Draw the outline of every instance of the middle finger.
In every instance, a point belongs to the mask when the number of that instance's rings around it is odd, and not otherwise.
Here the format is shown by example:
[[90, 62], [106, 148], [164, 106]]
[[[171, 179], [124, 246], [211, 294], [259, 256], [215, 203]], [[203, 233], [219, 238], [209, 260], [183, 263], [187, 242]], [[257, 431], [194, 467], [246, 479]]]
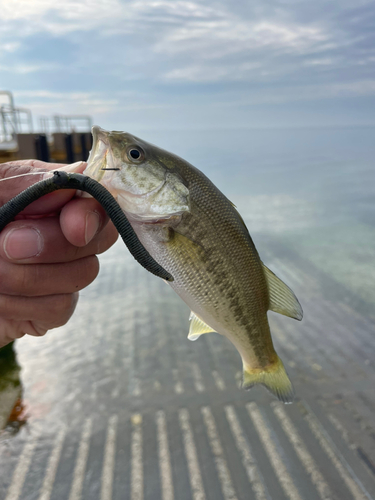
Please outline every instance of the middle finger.
[[117, 239], [117, 233], [112, 224], [108, 223], [105, 228], [96, 235], [87, 245], [80, 247], [75, 246], [68, 241], [62, 233], [58, 216], [39, 219], [25, 219], [12, 222], [4, 229], [0, 235], [0, 257], [9, 262], [24, 264], [51, 263], [55, 263], [70, 262], [90, 255], [102, 253], [110, 247]]
[[64, 294], [70, 294], [83, 289], [91, 283], [96, 277], [99, 271], [99, 263], [97, 257], [93, 255], [88, 257], [69, 262], [50, 264], [29, 264], [22, 265], [14, 264], [0, 259], [0, 271], [1, 293], [7, 295], [30, 297]]

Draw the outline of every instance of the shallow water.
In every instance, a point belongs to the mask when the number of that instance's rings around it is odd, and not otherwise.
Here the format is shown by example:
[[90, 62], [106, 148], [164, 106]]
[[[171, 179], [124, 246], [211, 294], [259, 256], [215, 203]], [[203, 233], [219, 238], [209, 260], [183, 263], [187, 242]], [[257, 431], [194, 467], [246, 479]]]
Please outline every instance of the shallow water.
[[[194, 343], [186, 341], [189, 310], [162, 281], [143, 270], [128, 254], [122, 243], [118, 243], [101, 258], [100, 277], [82, 293], [76, 313], [68, 325], [51, 332], [41, 339], [25, 338], [16, 343], [24, 410], [2, 434], [0, 445], [0, 498], [29, 500], [48, 493], [53, 498], [106, 498], [102, 491], [103, 455], [110, 422], [118, 422], [117, 447], [113, 478], [113, 498], [160, 498], [163, 478], [159, 475], [155, 419], [161, 409], [165, 412], [169, 428], [175, 498], [189, 498], [189, 469], [183, 457], [184, 414], [179, 413], [180, 431], [175, 416], [185, 408], [189, 409], [193, 431], [198, 437], [207, 423], [208, 433], [197, 447], [202, 466], [203, 488], [214, 498], [221, 498], [221, 478], [215, 475], [207, 413], [193, 417], [199, 408], [211, 405], [218, 423], [223, 419], [223, 405], [234, 404], [240, 413], [247, 402], [255, 401], [265, 414], [271, 413], [272, 397], [262, 388], [243, 393], [237, 387], [241, 359], [229, 343], [218, 335], [208, 335]], [[202, 170], [235, 204], [242, 215], [264, 262], [293, 288], [304, 307], [305, 319], [300, 323], [272, 314], [270, 321], [277, 348], [287, 366], [300, 397], [312, 408], [327, 432], [343, 446], [330, 427], [335, 417], [332, 400], [340, 410], [341, 425], [350, 432], [356, 446], [341, 451], [348, 463], [355, 462], [354, 450], [361, 449], [369, 465], [351, 466], [368, 490], [374, 486], [371, 470], [375, 455], [368, 437], [374, 427], [369, 416], [375, 409], [374, 383], [375, 225], [374, 128], [339, 129], [245, 130], [181, 132], [129, 131], [181, 156]], [[134, 493], [133, 438], [141, 427], [143, 432], [143, 493]], [[260, 461], [259, 466], [265, 476], [270, 466], [260, 442], [251, 437], [255, 430], [243, 424]], [[75, 470], [82, 442], [89, 445], [80, 485], [74, 487]], [[242, 467], [229, 432], [222, 422], [220, 435], [226, 444], [225, 452]], [[246, 474], [230, 471], [238, 498], [246, 498]], [[51, 485], [46, 487], [46, 477], [52, 454], [61, 440], [58, 463]], [[330, 488], [341, 498], [348, 498], [337, 472], [330, 477]], [[307, 425], [295, 404], [289, 412], [297, 426]], [[274, 493], [276, 476], [265, 484], [271, 498], [281, 500], [283, 493]], [[298, 479], [300, 465], [293, 455], [289, 472]], [[285, 435], [274, 427], [284, 453], [288, 454]], [[308, 481], [295, 479], [299, 491], [308, 491]], [[23, 476], [15, 467], [25, 462]], [[318, 445], [311, 436], [312, 449]]]

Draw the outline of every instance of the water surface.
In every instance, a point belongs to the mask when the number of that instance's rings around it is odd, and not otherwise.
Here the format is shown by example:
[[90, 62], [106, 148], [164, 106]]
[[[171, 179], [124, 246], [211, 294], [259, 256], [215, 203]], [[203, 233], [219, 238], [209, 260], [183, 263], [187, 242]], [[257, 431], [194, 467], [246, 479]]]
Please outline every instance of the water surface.
[[[113, 481], [113, 498], [144, 498], [131, 495], [131, 465], [134, 450], [130, 444], [140, 426], [143, 430], [143, 497], [157, 500], [161, 493], [154, 414], [163, 409], [167, 417], [176, 498], [189, 498], [189, 474], [183, 451], [183, 442], [182, 409], [188, 409], [201, 463], [204, 489], [211, 492], [211, 498], [221, 498], [221, 488], [210, 450], [209, 438], [199, 411], [210, 404], [220, 425], [220, 436], [227, 443], [225, 451], [242, 466], [229, 430], [223, 423], [225, 405], [235, 405], [240, 413], [247, 402], [255, 401], [272, 423], [271, 396], [261, 387], [245, 393], [237, 388], [241, 367], [239, 355], [227, 340], [213, 333], [192, 344], [187, 339], [189, 310], [160, 279], [150, 275], [129, 256], [122, 243], [118, 243], [101, 258], [101, 271], [98, 279], [83, 291], [75, 314], [68, 325], [50, 332], [43, 338], [25, 338], [15, 343], [24, 408], [18, 434], [9, 425], [0, 442], [0, 498], [30, 500], [50, 490], [51, 498], [102, 498], [101, 481], [108, 422], [119, 422]], [[375, 249], [374, 128], [263, 130], [172, 131], [131, 130], [128, 126], [128, 131], [182, 156], [203, 171], [235, 204], [245, 221], [264, 262], [294, 289], [304, 308], [305, 316], [302, 324], [271, 313], [270, 322], [277, 349], [285, 363], [302, 401], [306, 401], [339, 446], [347, 446], [331, 428], [337, 407], [342, 428], [350, 431], [355, 446], [340, 449], [363, 484], [371, 486], [371, 468], [375, 458], [370, 436], [374, 429], [370, 416], [375, 409], [374, 383]], [[270, 497], [279, 500], [284, 497], [275, 486], [277, 479], [268, 475], [270, 465], [255, 430], [242, 414], [243, 427], [256, 452]], [[300, 490], [308, 492], [310, 487], [302, 467], [288, 448], [285, 435], [274, 425], [279, 445], [290, 458], [290, 472]], [[74, 469], [85, 431], [90, 445], [78, 494], [74, 492]], [[45, 484], [46, 473], [58, 436], [62, 436], [58, 466], [49, 490]], [[246, 472], [235, 473], [232, 468], [233, 483], [239, 498], [246, 498]], [[331, 488], [342, 498], [350, 498], [341, 479], [334, 470], [329, 478]], [[22, 478], [16, 469], [31, 441], [33, 458]], [[305, 414], [295, 405], [288, 410], [296, 425], [303, 429]], [[328, 460], [311, 436], [312, 449], [318, 464]], [[355, 450], [361, 450], [362, 463]]]

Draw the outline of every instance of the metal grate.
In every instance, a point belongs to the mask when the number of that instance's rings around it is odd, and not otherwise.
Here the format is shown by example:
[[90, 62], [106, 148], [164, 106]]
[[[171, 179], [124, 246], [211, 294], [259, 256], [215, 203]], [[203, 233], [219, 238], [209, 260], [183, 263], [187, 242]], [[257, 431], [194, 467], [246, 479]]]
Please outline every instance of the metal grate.
[[[134, 265], [131, 258], [123, 255], [122, 247], [116, 245], [102, 260], [102, 275], [84, 294], [73, 321], [59, 333], [53, 332], [39, 343], [19, 344], [19, 355], [25, 366], [25, 397], [32, 401], [30, 424], [15, 437], [0, 442], [0, 498], [7, 500], [245, 500], [369, 500], [375, 498], [375, 374], [372, 318], [357, 312], [340, 299], [340, 290], [327, 301], [321, 290], [336, 286], [290, 253], [277, 260], [280, 249], [265, 256], [265, 261], [304, 299], [305, 319], [301, 324], [272, 314], [271, 325], [277, 349], [289, 370], [300, 399], [295, 404], [285, 406], [274, 401], [262, 387], [245, 393], [237, 388], [239, 357], [230, 344], [220, 336], [210, 333], [193, 344], [186, 340], [188, 310], [163, 283]], [[38, 393], [32, 393], [42, 381], [46, 384]], [[47, 372], [52, 379], [44, 381]], [[43, 404], [48, 406], [42, 415]]]
[[[36, 498], [43, 500], [62, 498], [73, 500], [88, 498], [104, 500], [123, 498], [138, 500], [146, 498], [169, 500], [176, 498], [190, 498], [197, 500], [220, 498], [227, 500], [253, 498], [257, 500], [276, 499], [300, 500], [305, 499], [371, 499], [375, 484], [374, 478], [368, 477], [365, 485], [354, 470], [361, 466], [349, 448], [341, 453], [332, 438], [313, 412], [302, 403], [293, 408], [287, 408], [276, 403], [268, 407], [253, 403], [219, 406], [205, 406], [189, 409], [183, 407], [177, 410], [162, 410], [144, 415], [135, 412], [127, 421], [114, 414], [108, 418], [106, 429], [97, 430], [92, 417], [84, 421], [79, 438], [75, 442], [64, 427], [57, 432], [40, 473], [40, 487], [30, 495], [25, 485], [28, 474], [35, 474], [31, 470], [35, 453], [43, 446], [43, 438], [36, 432], [27, 440], [11, 477], [5, 500]], [[65, 475], [62, 462], [69, 446], [73, 446], [71, 474]], [[100, 433], [101, 449], [93, 444], [94, 433]], [[90, 493], [88, 483], [92, 479], [98, 487]], [[176, 448], [183, 453], [174, 461]], [[127, 447], [120, 437], [127, 433]], [[355, 464], [355, 469], [350, 466], [346, 456]], [[145, 474], [151, 467], [155, 467], [152, 474]], [[188, 487], [186, 491], [180, 489], [186, 482]], [[122, 467], [127, 460], [127, 469]], [[95, 452], [89, 449], [95, 446]]]

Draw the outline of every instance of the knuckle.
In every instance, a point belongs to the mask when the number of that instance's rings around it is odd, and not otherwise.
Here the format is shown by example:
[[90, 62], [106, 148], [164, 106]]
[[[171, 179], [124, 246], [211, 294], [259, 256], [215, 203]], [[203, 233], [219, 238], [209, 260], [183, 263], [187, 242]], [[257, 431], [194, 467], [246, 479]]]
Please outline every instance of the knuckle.
[[95, 254], [87, 257], [80, 259], [79, 264], [79, 275], [75, 275], [76, 284], [75, 289], [78, 290], [84, 288], [94, 281], [97, 276], [99, 272], [99, 263], [98, 259]]
[[0, 311], [1, 317], [7, 318], [9, 315], [11, 318], [14, 307], [14, 298], [10, 295], [1, 293], [0, 298]]
[[48, 327], [46, 327], [37, 322], [33, 321], [33, 322], [29, 321], [26, 323], [30, 326], [24, 328], [23, 333], [26, 334], [38, 337], [42, 337], [43, 336], [47, 333], [48, 329]]
[[8, 285], [10, 289], [10, 293], [17, 293], [22, 292], [22, 295], [28, 295], [30, 288], [30, 283], [34, 284], [38, 282], [36, 277], [32, 266], [24, 265], [15, 265], [14, 268], [15, 268], [10, 282]]
[[49, 308], [50, 327], [54, 328], [65, 325], [73, 314], [76, 305], [76, 301], [75, 294], [66, 294], [58, 295], [51, 297]]
[[88, 257], [87, 262], [87, 276], [89, 280], [88, 284], [92, 282], [97, 276], [99, 272], [99, 261], [95, 254], [92, 256]]
[[95, 252], [97, 254], [103, 253], [111, 247], [118, 239], [119, 235], [117, 231], [112, 222], [109, 222], [101, 234], [97, 241]]
[[42, 272], [44, 270], [37, 265], [31, 265], [23, 264], [25, 265], [10, 264], [6, 278], [4, 283], [9, 294], [11, 295], [34, 296], [39, 295], [39, 293], [42, 288], [41, 283], [44, 283]]
[[16, 166], [12, 163], [14, 162], [8, 162], [6, 163], [2, 163], [1, 166], [1, 172], [0, 177], [2, 178], [6, 178], [11, 176], [15, 174], [14, 173]]

